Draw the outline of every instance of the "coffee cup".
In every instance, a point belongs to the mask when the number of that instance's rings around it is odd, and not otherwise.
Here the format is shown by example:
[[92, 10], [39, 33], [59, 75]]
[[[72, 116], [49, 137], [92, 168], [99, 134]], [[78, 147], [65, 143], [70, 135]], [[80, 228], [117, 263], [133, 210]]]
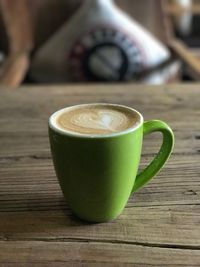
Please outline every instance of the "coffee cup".
[[[144, 121], [142, 116], [139, 112], [132, 108], [115, 104], [94, 103], [96, 104], [87, 104], [68, 107], [55, 112], [49, 119], [49, 137], [53, 161], [56, 173], [63, 193], [67, 202], [73, 213], [83, 220], [94, 222], [103, 222], [115, 219], [121, 214], [129, 199], [136, 191], [140, 189], [156, 175], [161, 169], [171, 154], [174, 144], [174, 136], [172, 130], [165, 122], [158, 120]], [[161, 132], [163, 136], [163, 142], [158, 153], [149, 165], [142, 171], [138, 173], [139, 164], [141, 159], [142, 145], [144, 136], [154, 132]]]

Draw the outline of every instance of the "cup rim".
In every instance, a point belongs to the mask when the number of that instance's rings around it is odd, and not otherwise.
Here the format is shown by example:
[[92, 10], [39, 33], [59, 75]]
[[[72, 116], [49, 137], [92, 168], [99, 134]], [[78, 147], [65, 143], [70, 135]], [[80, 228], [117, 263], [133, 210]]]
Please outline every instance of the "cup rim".
[[[115, 137], [119, 136], [133, 132], [139, 128], [140, 128], [144, 121], [142, 114], [135, 109], [124, 105], [119, 104], [107, 103], [90, 103], [86, 104], [80, 104], [67, 107], [61, 109], [55, 112], [50, 116], [49, 121], [49, 127], [56, 132], [63, 135], [73, 137], [81, 138], [94, 139], [98, 138], [98, 139]], [[92, 106], [97, 106], [97, 105], [118, 107], [121, 108], [128, 110], [135, 113], [140, 117], [139, 122], [132, 127], [131, 127], [127, 129], [116, 133], [104, 134], [85, 134], [64, 130], [61, 127], [57, 126], [55, 122], [58, 116], [64, 112], [64, 111], [74, 109], [81, 107]]]

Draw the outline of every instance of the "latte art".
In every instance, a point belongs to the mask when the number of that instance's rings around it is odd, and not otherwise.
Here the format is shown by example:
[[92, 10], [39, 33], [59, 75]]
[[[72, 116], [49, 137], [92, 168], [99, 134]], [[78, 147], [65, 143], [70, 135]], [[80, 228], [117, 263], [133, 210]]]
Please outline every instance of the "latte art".
[[119, 127], [123, 127], [123, 124], [127, 124], [127, 119], [125, 115], [121, 113], [114, 111], [103, 111], [99, 110], [101, 111], [83, 113], [84, 114], [79, 114], [72, 116], [70, 122], [71, 120], [72, 125], [84, 128], [88, 128], [96, 130], [103, 130], [112, 132], [116, 132]]
[[106, 105], [95, 105], [81, 106], [64, 112], [57, 118], [57, 122], [58, 126], [67, 131], [76, 133], [93, 135], [91, 134], [109, 134], [119, 132], [127, 129], [131, 127], [135, 124], [139, 122], [138, 116], [132, 112], [128, 111], [129, 110], [124, 111], [121, 107], [115, 106], [111, 106], [104, 104]]

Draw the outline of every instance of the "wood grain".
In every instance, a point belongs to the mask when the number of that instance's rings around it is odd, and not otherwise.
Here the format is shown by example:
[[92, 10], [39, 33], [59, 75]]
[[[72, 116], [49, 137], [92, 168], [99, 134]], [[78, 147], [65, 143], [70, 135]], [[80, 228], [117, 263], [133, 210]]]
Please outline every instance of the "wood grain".
[[[152, 266], [199, 266], [200, 258], [200, 167], [199, 163], [200, 147], [199, 120], [200, 114], [199, 85], [174, 85], [159, 87], [151, 87], [127, 85], [48, 86], [38, 87], [24, 87], [12, 92], [8, 89], [0, 90], [0, 213], [0, 266], [92, 266], [137, 266], [141, 267]], [[110, 102], [123, 104], [134, 107], [144, 114], [145, 119], [162, 119], [168, 122], [175, 132], [176, 142], [174, 153], [164, 169], [147, 185], [130, 199], [124, 211], [117, 220], [102, 224], [89, 224], [78, 219], [72, 214], [62, 195], [52, 164], [48, 141], [47, 120], [51, 113], [63, 107], [75, 104], [90, 102]], [[161, 142], [160, 134], [154, 134], [145, 139], [143, 147], [143, 152], [140, 169], [144, 168], [157, 152]]]
[[[15, 242], [0, 242], [0, 256], [4, 262], [17, 262], [17, 264], [33, 262], [33, 263], [42, 262], [64, 262], [68, 263], [74, 262], [74, 264], [77, 262], [92, 262], [94, 267], [96, 262], [118, 264], [134, 264], [138, 266], [143, 263], [143, 266], [157, 266], [158, 261], [161, 266], [188, 266], [192, 266], [198, 266], [200, 259], [199, 251], [164, 248], [155, 248], [123, 244], [109, 244], [102, 242], [54, 242], [50, 243], [42, 242], [23, 242], [17, 241]], [[165, 265], [168, 259], [170, 254], [170, 264]], [[144, 255], [143, 258], [137, 256], [139, 255]], [[13, 261], [10, 260], [12, 257]]]

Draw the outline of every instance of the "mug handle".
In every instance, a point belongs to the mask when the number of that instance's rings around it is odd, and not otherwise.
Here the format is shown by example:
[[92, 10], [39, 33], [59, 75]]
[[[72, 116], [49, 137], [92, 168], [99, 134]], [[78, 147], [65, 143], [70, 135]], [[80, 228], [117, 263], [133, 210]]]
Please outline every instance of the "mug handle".
[[165, 122], [157, 120], [154, 120], [150, 121], [144, 122], [143, 128], [143, 132], [144, 136], [151, 133], [156, 132], [161, 132], [163, 136], [163, 142], [161, 147], [157, 155], [156, 156], [148, 166], [140, 173], [136, 176], [136, 178], [132, 191], [133, 194], [135, 192], [143, 186], [159, 172], [165, 163], [168, 159], [173, 149], [174, 143], [174, 135], [171, 129]]

